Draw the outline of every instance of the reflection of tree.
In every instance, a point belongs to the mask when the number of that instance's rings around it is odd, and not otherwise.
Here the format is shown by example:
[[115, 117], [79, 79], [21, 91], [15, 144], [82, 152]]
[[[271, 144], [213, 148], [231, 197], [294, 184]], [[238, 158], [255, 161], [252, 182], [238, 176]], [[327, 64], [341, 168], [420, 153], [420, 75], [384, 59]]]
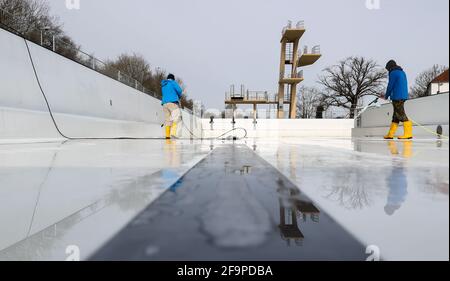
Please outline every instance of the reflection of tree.
[[334, 181], [331, 187], [330, 193], [324, 197], [337, 202], [342, 206], [348, 209], [362, 209], [367, 206], [370, 206], [371, 202], [369, 193], [365, 182], [361, 177], [360, 172], [351, 170], [347, 171], [338, 173], [346, 177], [338, 176], [334, 177]]

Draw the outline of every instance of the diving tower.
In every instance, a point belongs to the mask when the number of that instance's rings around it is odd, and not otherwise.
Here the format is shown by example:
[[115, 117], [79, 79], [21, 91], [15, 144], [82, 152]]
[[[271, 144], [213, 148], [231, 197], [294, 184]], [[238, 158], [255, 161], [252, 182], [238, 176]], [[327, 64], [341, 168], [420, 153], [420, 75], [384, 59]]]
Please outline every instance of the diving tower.
[[240, 93], [235, 93], [234, 86], [231, 87], [230, 91], [225, 94], [225, 105], [232, 105], [234, 110], [238, 104], [247, 105], [253, 105], [253, 118], [256, 119], [257, 105], [275, 105], [277, 108], [277, 118], [282, 120], [285, 116], [285, 108], [289, 107], [289, 119], [296, 119], [296, 106], [297, 100], [296, 96], [297, 90], [297, 85], [304, 80], [303, 72], [300, 68], [314, 64], [321, 57], [320, 46], [314, 46], [309, 52], [308, 47], [304, 46], [303, 51], [299, 51], [300, 39], [306, 31], [303, 21], [298, 22], [294, 27], [290, 20], [287, 26], [283, 28], [281, 40], [281, 48], [279, 85], [277, 94], [270, 94], [266, 91], [245, 91], [242, 85]]
[[301, 54], [299, 50], [300, 39], [306, 31], [304, 21], [299, 21], [294, 27], [291, 21], [289, 21], [287, 26], [283, 28], [281, 42], [280, 70], [278, 96], [278, 101], [277, 105], [278, 109], [278, 118], [280, 119], [284, 118], [285, 106], [285, 101], [281, 102], [286, 95], [289, 96], [289, 119], [296, 119], [296, 107], [297, 99], [296, 95], [297, 91], [297, 85], [304, 80], [303, 74], [303, 70], [299, 70], [298, 68], [314, 64], [321, 56], [320, 47], [315, 45], [309, 53], [306, 46]]

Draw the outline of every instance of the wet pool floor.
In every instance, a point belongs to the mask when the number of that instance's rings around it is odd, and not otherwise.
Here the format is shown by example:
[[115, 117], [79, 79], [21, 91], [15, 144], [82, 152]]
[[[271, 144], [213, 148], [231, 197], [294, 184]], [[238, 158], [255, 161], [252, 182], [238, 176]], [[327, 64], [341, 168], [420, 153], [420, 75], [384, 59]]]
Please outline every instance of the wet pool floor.
[[317, 207], [328, 212], [337, 222], [368, 246], [375, 246], [386, 260], [448, 260], [449, 252], [449, 158], [448, 141], [436, 140], [391, 141], [373, 139], [285, 139], [281, 141], [262, 141], [249, 145], [261, 156], [276, 167], [314, 201]]
[[229, 144], [217, 148], [207, 157], [192, 169], [165, 193], [135, 218], [94, 256], [93, 260], [278, 260], [364, 260], [366, 248], [325, 213], [320, 211], [309, 198], [305, 196], [284, 176], [271, 165], [262, 159], [246, 146]]
[[[220, 141], [197, 141], [179, 140], [171, 142], [159, 141], [85, 141], [38, 144], [0, 144], [0, 231], [0, 260], [65, 260], [68, 245], [78, 246], [82, 258], [179, 259], [210, 259], [214, 260], [265, 259], [291, 260], [314, 259], [365, 259], [365, 248], [370, 245], [377, 247], [383, 259], [448, 259], [449, 199], [448, 141], [425, 140], [403, 141], [384, 141], [368, 139], [304, 139], [258, 140], [250, 139], [233, 144]], [[130, 229], [133, 237], [138, 237], [135, 250], [114, 251], [127, 236]], [[211, 176], [214, 172], [222, 175], [222, 180]], [[285, 191], [280, 186], [280, 177], [285, 184]], [[178, 179], [188, 171], [182, 183]], [[157, 228], [146, 229], [151, 223]], [[194, 244], [201, 250], [193, 251]], [[326, 246], [319, 244], [325, 238]]]

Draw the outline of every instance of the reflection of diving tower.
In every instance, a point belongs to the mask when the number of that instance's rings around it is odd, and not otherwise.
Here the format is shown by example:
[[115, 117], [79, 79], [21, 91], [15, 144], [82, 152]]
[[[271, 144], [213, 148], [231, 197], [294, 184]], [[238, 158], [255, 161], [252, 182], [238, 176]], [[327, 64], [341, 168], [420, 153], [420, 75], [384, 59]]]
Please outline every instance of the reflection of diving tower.
[[297, 85], [303, 81], [303, 71], [297, 68], [310, 65], [316, 62], [321, 57], [319, 46], [315, 46], [309, 54], [306, 47], [302, 54], [299, 54], [299, 41], [305, 31], [304, 22], [300, 20], [294, 28], [291, 22], [283, 29], [281, 43], [280, 75], [279, 79], [278, 102], [278, 118], [284, 118], [284, 100], [288, 99], [290, 105], [289, 114], [289, 118], [293, 119], [296, 118], [296, 108], [297, 98], [296, 100]]
[[278, 180], [279, 187], [276, 191], [279, 193], [280, 221], [279, 227], [282, 238], [287, 241], [289, 246], [292, 238], [300, 247], [305, 236], [301, 231], [299, 225], [298, 216], [303, 217], [303, 222], [306, 222], [309, 214], [311, 220], [315, 223], [319, 223], [320, 210], [314, 206], [314, 204], [295, 187], [288, 187], [284, 185], [283, 181]]

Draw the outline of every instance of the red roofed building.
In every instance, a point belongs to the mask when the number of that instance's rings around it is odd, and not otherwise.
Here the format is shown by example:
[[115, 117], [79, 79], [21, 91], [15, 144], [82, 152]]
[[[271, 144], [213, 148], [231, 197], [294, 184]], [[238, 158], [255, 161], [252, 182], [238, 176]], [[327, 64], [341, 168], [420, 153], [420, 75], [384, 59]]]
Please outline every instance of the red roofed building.
[[428, 87], [429, 95], [433, 95], [443, 93], [448, 93], [449, 91], [449, 71], [448, 69], [441, 74], [431, 81]]

